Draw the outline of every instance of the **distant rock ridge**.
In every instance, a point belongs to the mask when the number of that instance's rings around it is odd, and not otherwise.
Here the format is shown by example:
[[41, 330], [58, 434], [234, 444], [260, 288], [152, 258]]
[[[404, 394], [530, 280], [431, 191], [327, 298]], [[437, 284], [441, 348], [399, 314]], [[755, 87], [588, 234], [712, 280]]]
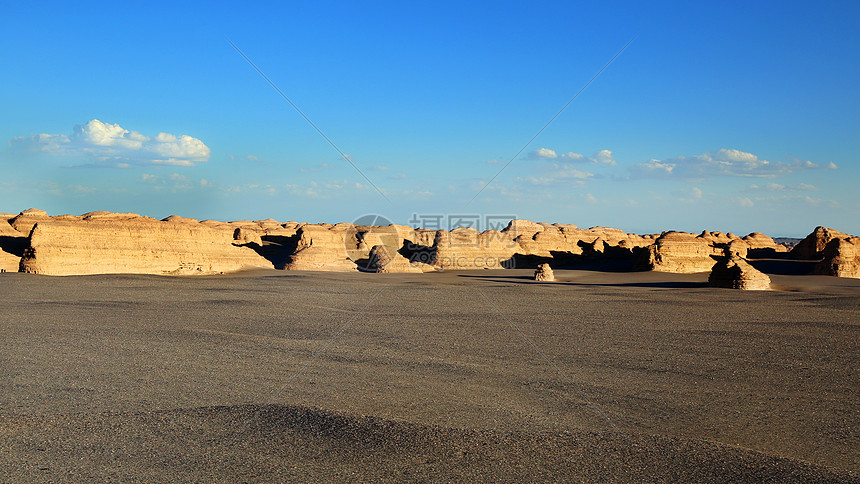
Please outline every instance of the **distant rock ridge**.
[[[480, 231], [475, 229], [429, 230], [400, 225], [367, 226], [344, 223], [333, 224], [281, 223], [273, 219], [224, 222], [194, 219], [173, 215], [160, 220], [132, 213], [92, 212], [78, 216], [68, 215], [49, 216], [44, 210], [29, 209], [17, 214], [0, 214], [0, 270], [56, 275], [112, 273], [171, 274], [214, 274], [256, 268], [313, 271], [417, 272], [514, 268], [534, 268], [550, 262], [554, 268], [567, 268], [581, 263], [602, 264], [608, 261], [618, 270], [648, 270], [682, 273], [709, 272], [722, 257], [735, 255], [741, 258], [784, 257], [787, 249], [768, 236], [755, 232], [743, 237], [730, 233], [703, 231], [698, 234], [670, 231], [654, 235], [638, 235], [607, 227], [580, 228], [575, 225], [513, 220], [504, 229]], [[858, 277], [856, 248], [860, 239], [820, 226], [790, 253], [789, 257], [822, 260], [815, 272], [843, 277]]]

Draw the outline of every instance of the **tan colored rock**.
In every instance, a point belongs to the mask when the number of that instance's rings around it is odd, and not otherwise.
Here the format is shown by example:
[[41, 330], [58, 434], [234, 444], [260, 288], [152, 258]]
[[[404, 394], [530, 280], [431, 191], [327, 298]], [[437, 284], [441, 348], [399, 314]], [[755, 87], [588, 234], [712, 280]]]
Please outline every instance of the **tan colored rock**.
[[177, 215], [172, 215], [162, 219], [162, 221], [174, 223], [199, 224], [199, 220], [191, 218], [188, 218]]
[[790, 258], [798, 260], [818, 260], [822, 258], [824, 249], [830, 241], [836, 238], [846, 238], [850, 237], [849, 235], [826, 227], [818, 226], [815, 230], [795, 246], [789, 253]]
[[538, 232], [545, 230], [546, 226], [539, 223], [532, 222], [528, 220], [514, 219], [500, 232], [504, 233], [512, 240], [520, 236], [526, 236], [531, 237]]
[[432, 263], [440, 270], [503, 269], [510, 263], [519, 246], [509, 238], [512, 232], [506, 231], [489, 230], [482, 233], [473, 228], [457, 228], [449, 232], [444, 230], [437, 231], [433, 246], [435, 250], [435, 259]]
[[421, 265], [423, 264], [412, 263], [407, 259], [396, 251], [392, 251], [390, 247], [383, 245], [377, 245], [372, 247], [369, 256], [368, 270], [371, 272], [384, 273], [420, 273], [425, 272]]
[[739, 257], [746, 258], [748, 254], [749, 248], [749, 244], [742, 239], [738, 238], [732, 240], [727, 244], [723, 245], [723, 254], [718, 255], [725, 255], [729, 256], [734, 255], [738, 255]]
[[3, 214], [0, 217], [0, 270], [7, 272], [17, 272], [19, 268], [20, 260], [27, 245], [27, 235], [16, 230], [6, 221], [15, 217], [10, 214]]
[[742, 238], [748, 245], [750, 249], [771, 249], [775, 252], [787, 252], [788, 250], [784, 245], [776, 243], [771, 237], [759, 232], [753, 232]]
[[662, 234], [649, 249], [647, 262], [646, 266], [652, 270], [662, 272], [685, 273], [709, 272], [715, 263], [714, 252], [712, 246], [707, 239], [693, 234], [672, 231]]
[[735, 254], [721, 259], [713, 267], [709, 279], [709, 285], [712, 287], [748, 290], [769, 290], [771, 281], [769, 277], [756, 269], [743, 258]]
[[823, 250], [823, 260], [814, 267], [814, 274], [820, 274], [851, 278], [860, 278], [860, 237], [847, 237], [845, 238], [835, 238], [831, 240]]
[[555, 281], [554, 273], [548, 263], [544, 263], [539, 265], [534, 274], [534, 278], [536, 281], [547, 282], [551, 282]]
[[233, 236], [234, 245], [243, 245], [254, 244], [261, 247], [263, 244], [260, 233], [252, 229], [244, 227], [240, 227], [235, 229]]
[[570, 231], [566, 235], [559, 227], [549, 226], [542, 230], [530, 235], [526, 234], [517, 236], [514, 240], [518, 246], [516, 252], [523, 255], [532, 255], [542, 257], [552, 257], [554, 252], [560, 252], [574, 254], [582, 254], [582, 249], [578, 244], [579, 238]]
[[357, 247], [358, 243], [354, 239], [346, 241], [347, 237], [351, 237], [346, 229], [332, 230], [332, 226], [326, 224], [316, 225], [309, 224], [301, 227], [297, 232], [299, 239], [295, 253], [290, 256], [283, 269], [290, 270], [325, 271], [335, 271], [350, 272], [358, 270], [356, 263], [348, 257], [347, 247]]
[[279, 230], [283, 228], [282, 224], [275, 219], [269, 218], [270, 219], [258, 220], [252, 221], [258, 226], [265, 231], [272, 230]]
[[[90, 212], [77, 217], [70, 216], [70, 218], [63, 218], [69, 220], [77, 218], [84, 220], [127, 220], [141, 218], [140, 214], [130, 213], [115, 213], [104, 211], [98, 211], [94, 212]], [[59, 217], [52, 217], [52, 219], [59, 219]]]
[[213, 229], [198, 223], [178, 223], [139, 218], [124, 220], [43, 220], [36, 224], [29, 238], [29, 247], [25, 250], [20, 266], [22, 272], [52, 275], [123, 273], [196, 275], [238, 271], [249, 268], [272, 268], [271, 263], [250, 248], [233, 246], [231, 231]]
[[31, 208], [21, 212], [18, 216], [15, 217], [9, 222], [12, 227], [19, 232], [23, 233], [23, 234], [28, 236], [33, 227], [37, 222], [50, 219], [46, 211], [33, 208]]

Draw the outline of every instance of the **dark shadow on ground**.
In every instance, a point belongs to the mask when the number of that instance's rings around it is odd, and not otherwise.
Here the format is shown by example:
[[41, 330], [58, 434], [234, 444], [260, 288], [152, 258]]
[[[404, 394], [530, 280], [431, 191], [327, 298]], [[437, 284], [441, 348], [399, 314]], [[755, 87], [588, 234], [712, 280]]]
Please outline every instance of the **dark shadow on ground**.
[[608, 287], [631, 287], [654, 288], [680, 288], [684, 289], [709, 287], [707, 282], [675, 281], [647, 282], [611, 283], [585, 283], [565, 281], [547, 282], [535, 282], [532, 277], [526, 276], [491, 276], [464, 274], [461, 274], [457, 277], [472, 278], [493, 282], [511, 283], [520, 284], [549, 284], [558, 285]]
[[573, 254], [569, 252], [550, 251], [551, 257], [517, 254], [502, 263], [503, 267], [510, 269], [536, 269], [540, 264], [547, 263], [555, 270], [578, 270], [604, 272], [632, 272], [636, 270], [638, 257], [628, 252], [622, 254], [606, 255], [598, 253], [585, 255]]
[[758, 270], [766, 274], [781, 275], [811, 275], [815, 266], [820, 261], [793, 260], [787, 259], [748, 259], [749, 263]]

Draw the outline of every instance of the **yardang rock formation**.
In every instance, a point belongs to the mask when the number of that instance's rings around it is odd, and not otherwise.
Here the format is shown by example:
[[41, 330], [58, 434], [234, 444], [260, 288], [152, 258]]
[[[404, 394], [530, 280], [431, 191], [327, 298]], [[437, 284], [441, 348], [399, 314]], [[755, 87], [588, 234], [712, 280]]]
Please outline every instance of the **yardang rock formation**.
[[757, 270], [743, 258], [736, 254], [732, 254], [723, 258], [715, 264], [709, 277], [709, 285], [712, 287], [736, 289], [749, 290], [766, 290], [770, 288], [771, 281], [767, 275]]
[[[698, 234], [671, 231], [658, 235], [637, 235], [606, 227], [583, 229], [571, 224], [552, 224], [513, 219], [505, 229], [480, 232], [471, 227], [449, 230], [429, 230], [399, 225], [365, 226], [343, 223], [332, 225], [265, 220], [224, 222], [184, 218], [176, 215], [159, 220], [134, 214], [93, 212], [79, 216], [66, 215], [50, 216], [42, 210], [28, 209], [17, 215], [0, 215], [0, 269], [52, 275], [127, 273], [188, 275], [224, 273], [257, 268], [322, 271], [415, 272], [515, 268], [533, 268], [549, 262], [557, 269], [588, 262], [614, 261], [616, 270], [648, 270], [683, 273], [708, 272], [728, 253], [741, 257], [785, 257], [786, 248], [764, 234], [753, 233], [741, 238], [734, 234], [704, 231]], [[815, 272], [843, 277], [860, 277], [858, 250], [860, 239], [821, 226], [789, 253], [788, 257], [820, 260]]]

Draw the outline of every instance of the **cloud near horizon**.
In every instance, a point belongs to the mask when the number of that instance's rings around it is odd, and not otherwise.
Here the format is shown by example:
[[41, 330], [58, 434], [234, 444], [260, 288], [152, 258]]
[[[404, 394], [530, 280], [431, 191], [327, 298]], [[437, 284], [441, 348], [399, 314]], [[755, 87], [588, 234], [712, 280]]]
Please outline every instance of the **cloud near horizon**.
[[594, 153], [590, 158], [578, 153], [570, 152], [560, 154], [551, 149], [545, 148], [539, 148], [528, 153], [525, 159], [532, 160], [552, 160], [575, 163], [583, 163], [600, 164], [615, 165], [616, 163], [611, 151], [606, 149]]
[[818, 164], [793, 158], [791, 163], [770, 161], [761, 159], [754, 154], [734, 149], [721, 149], [717, 151], [688, 157], [684, 156], [662, 160], [654, 159], [629, 167], [635, 177], [646, 178], [676, 178], [695, 179], [719, 176], [759, 177], [773, 177], [790, 174], [796, 170], [825, 169], [838, 169], [834, 163], [824, 164]]
[[594, 177], [593, 173], [588, 172], [576, 169], [568, 165], [558, 164], [554, 164], [540, 174], [515, 178], [516, 183], [524, 183], [541, 186], [562, 185], [569, 187], [584, 187], [585, 181]]
[[195, 163], [209, 161], [210, 149], [199, 139], [186, 135], [177, 135], [161, 132], [154, 137], [148, 137], [136, 131], [128, 130], [117, 124], [104, 123], [95, 118], [83, 125], [75, 125], [71, 135], [53, 134], [37, 134], [25, 137], [15, 137], [9, 143], [12, 148], [55, 156], [84, 156], [95, 158], [98, 166], [127, 167], [132, 164], [137, 165], [155, 165], [194, 166]]

